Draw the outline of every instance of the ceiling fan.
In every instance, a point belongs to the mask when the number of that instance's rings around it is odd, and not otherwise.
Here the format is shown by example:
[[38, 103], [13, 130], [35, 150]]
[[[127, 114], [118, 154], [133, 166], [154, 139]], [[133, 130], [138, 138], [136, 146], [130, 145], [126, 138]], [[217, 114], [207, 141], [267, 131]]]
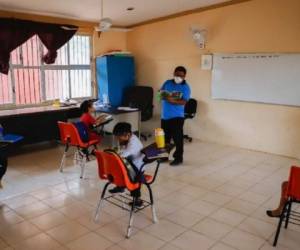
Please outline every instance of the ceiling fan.
[[104, 11], [104, 0], [101, 0], [101, 18], [98, 26], [95, 27], [95, 31], [100, 32], [114, 31], [121, 32], [127, 32], [131, 30], [131, 29], [119, 27], [114, 27], [111, 19], [107, 17], [104, 17], [103, 13]]
[[[99, 23], [98, 26], [95, 27], [95, 31], [98, 32], [99, 37], [101, 33], [104, 32], [112, 31], [119, 32], [127, 32], [132, 30], [132, 29], [120, 27], [115, 26], [114, 27], [111, 19], [107, 17], [103, 17], [104, 7], [104, 0], [101, 0], [101, 18]], [[65, 30], [73, 30], [76, 28], [72, 28], [67, 26], [62, 25], [61, 28]]]

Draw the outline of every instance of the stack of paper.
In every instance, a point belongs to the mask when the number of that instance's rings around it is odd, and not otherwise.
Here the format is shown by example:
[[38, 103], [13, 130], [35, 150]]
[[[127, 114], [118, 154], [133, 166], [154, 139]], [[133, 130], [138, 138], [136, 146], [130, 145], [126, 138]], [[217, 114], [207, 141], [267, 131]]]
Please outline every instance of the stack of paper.
[[137, 111], [138, 109], [138, 108], [124, 107], [118, 107], [118, 110], [127, 111]]

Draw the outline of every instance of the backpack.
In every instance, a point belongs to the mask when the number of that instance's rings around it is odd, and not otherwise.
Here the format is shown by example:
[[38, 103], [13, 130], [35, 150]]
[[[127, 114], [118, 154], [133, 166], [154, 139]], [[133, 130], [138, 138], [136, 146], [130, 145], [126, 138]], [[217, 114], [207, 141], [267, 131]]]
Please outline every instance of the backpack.
[[89, 141], [89, 136], [88, 131], [85, 125], [81, 122], [76, 122], [74, 123], [73, 123], [77, 129], [77, 130], [82, 141], [86, 143]]

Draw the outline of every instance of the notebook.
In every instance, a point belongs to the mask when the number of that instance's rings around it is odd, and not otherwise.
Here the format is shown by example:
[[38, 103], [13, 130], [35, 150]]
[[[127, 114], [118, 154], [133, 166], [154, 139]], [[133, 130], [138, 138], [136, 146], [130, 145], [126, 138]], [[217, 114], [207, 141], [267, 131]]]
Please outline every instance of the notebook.
[[6, 134], [3, 136], [4, 137], [0, 139], [0, 142], [15, 143], [20, 141], [23, 140], [24, 137], [19, 135], [10, 134]]
[[151, 160], [154, 159], [164, 159], [169, 157], [169, 154], [173, 147], [173, 145], [168, 145], [164, 148], [157, 148], [156, 143], [154, 143], [146, 147], [142, 150], [142, 153], [144, 153], [147, 159]]

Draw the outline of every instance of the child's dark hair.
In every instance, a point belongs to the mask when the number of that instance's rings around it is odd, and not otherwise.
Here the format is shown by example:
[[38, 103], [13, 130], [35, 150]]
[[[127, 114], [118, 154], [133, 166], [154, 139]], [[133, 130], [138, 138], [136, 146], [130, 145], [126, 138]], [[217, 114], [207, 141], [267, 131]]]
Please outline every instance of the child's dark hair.
[[113, 135], [118, 136], [124, 135], [130, 133], [132, 133], [131, 128], [131, 124], [124, 122], [119, 122], [121, 123], [117, 123], [114, 127], [113, 131]]
[[80, 109], [82, 113], [87, 113], [90, 107], [92, 107], [93, 103], [93, 102], [89, 100], [86, 100], [82, 102], [80, 106]]
[[181, 66], [177, 66], [174, 71], [175, 72], [183, 72], [186, 76], [187, 71], [185, 67]]

